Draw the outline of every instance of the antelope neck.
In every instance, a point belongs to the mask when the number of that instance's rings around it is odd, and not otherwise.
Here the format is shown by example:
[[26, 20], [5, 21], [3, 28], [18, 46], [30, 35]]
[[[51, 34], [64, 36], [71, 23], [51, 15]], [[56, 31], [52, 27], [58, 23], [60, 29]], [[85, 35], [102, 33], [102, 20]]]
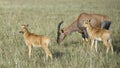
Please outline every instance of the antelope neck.
[[26, 31], [24, 33], [24, 38], [28, 37], [30, 34], [30, 33], [26, 28]]
[[63, 30], [66, 35], [79, 30], [79, 29], [76, 24], [71, 24], [71, 25], [63, 29]]

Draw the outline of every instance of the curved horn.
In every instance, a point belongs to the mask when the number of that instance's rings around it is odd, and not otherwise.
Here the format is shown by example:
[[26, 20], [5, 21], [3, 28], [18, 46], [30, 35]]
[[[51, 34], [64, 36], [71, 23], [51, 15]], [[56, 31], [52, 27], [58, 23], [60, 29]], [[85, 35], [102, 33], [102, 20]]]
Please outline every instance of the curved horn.
[[58, 25], [59, 26], [57, 27], [59, 32], [60, 28], [60, 27], [63, 22], [62, 20]]
[[64, 22], [62, 21], [58, 24], [57, 29], [58, 27], [57, 36], [57, 43], [59, 43], [59, 38], [60, 34], [59, 33], [61, 24]]

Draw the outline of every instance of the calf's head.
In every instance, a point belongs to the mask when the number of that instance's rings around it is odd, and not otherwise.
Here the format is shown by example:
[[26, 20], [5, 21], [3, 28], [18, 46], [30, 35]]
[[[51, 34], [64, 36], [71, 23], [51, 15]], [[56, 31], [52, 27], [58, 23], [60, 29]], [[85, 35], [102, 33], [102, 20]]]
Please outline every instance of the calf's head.
[[83, 27], [87, 28], [88, 27], [92, 24], [90, 24], [91, 20], [89, 19], [85, 19], [83, 22]]
[[26, 25], [22, 25], [21, 24], [20, 29], [19, 33], [25, 33], [27, 30], [28, 24]]

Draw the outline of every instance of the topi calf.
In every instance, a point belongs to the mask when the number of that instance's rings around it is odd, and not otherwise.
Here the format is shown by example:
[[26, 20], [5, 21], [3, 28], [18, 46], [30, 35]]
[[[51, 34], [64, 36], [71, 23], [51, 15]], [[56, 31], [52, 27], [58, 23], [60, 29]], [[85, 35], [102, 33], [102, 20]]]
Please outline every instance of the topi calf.
[[48, 55], [52, 60], [52, 54], [49, 49], [48, 46], [50, 42], [50, 40], [47, 36], [39, 35], [34, 34], [29, 32], [27, 28], [29, 26], [27, 25], [21, 25], [20, 27], [20, 31], [18, 32], [23, 33], [24, 38], [25, 42], [29, 49], [29, 53], [28, 54], [30, 58], [31, 54], [31, 47], [33, 46], [38, 47], [42, 47], [44, 50], [46, 54], [46, 58], [48, 59]]
[[86, 29], [91, 40], [91, 50], [92, 50], [94, 43], [95, 45], [95, 49], [97, 53], [97, 43], [98, 41], [102, 41], [104, 45], [105, 45], [107, 49], [106, 48], [106, 52], [107, 54], [109, 50], [111, 47], [112, 54], [113, 52], [113, 48], [111, 40], [111, 32], [110, 31], [106, 29], [95, 28], [91, 25], [90, 21], [91, 23], [91, 19], [86, 19], [85, 21], [84, 19], [83, 26], [87, 28]]

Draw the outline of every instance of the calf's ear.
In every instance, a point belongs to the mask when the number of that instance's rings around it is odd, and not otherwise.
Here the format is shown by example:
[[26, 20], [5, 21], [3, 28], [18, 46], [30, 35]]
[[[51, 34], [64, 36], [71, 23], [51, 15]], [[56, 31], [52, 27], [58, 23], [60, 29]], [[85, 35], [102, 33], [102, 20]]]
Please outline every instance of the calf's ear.
[[27, 24], [26, 27], [29, 27], [29, 24]]
[[91, 19], [89, 19], [88, 22], [91, 22]]

